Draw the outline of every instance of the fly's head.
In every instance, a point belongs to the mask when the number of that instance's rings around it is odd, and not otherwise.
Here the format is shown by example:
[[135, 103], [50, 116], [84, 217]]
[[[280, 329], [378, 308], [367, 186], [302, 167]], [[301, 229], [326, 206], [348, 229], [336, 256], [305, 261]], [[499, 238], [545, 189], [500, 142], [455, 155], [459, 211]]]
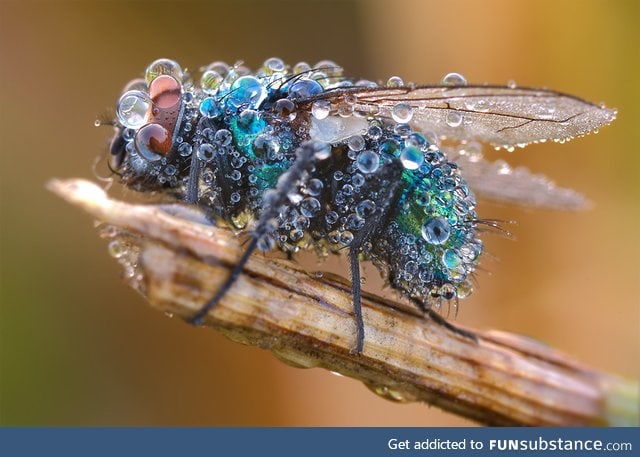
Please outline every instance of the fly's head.
[[190, 130], [190, 123], [185, 110], [187, 94], [183, 85], [183, 72], [178, 64], [168, 59], [159, 59], [148, 66], [144, 79], [136, 79], [127, 84], [116, 105], [115, 132], [110, 145], [110, 165], [113, 171], [119, 174], [127, 186], [137, 190], [159, 190], [165, 188], [175, 188], [179, 186], [179, 170], [183, 165], [180, 159], [180, 148], [185, 130]]

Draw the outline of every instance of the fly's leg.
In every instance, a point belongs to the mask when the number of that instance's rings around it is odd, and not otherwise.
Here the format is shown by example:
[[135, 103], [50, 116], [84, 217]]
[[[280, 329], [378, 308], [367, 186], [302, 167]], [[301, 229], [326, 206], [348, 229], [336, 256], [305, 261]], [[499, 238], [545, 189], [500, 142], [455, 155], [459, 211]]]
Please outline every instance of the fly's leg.
[[351, 275], [352, 292], [354, 315], [357, 328], [357, 334], [356, 345], [353, 352], [358, 355], [362, 353], [364, 342], [364, 325], [361, 306], [361, 284], [359, 262], [359, 251], [352, 249], [349, 252]]
[[197, 152], [193, 152], [192, 154], [189, 173], [189, 177], [186, 195], [185, 199], [187, 203], [193, 204], [197, 204], [199, 196], [198, 189], [199, 181], [200, 165], [200, 161], [197, 156]]
[[399, 162], [395, 161], [384, 166], [379, 173], [380, 179], [386, 179], [391, 184], [386, 188], [387, 192], [378, 200], [376, 212], [367, 219], [364, 226], [355, 234], [349, 250], [354, 317], [356, 322], [357, 330], [356, 345], [353, 352], [358, 355], [362, 353], [363, 349], [365, 332], [361, 304], [361, 283], [359, 263], [359, 256], [365, 244], [375, 236], [381, 227], [385, 225], [391, 212], [395, 205], [400, 194], [400, 178], [402, 171], [402, 167]]
[[254, 235], [239, 261], [234, 267], [226, 280], [213, 297], [203, 306], [199, 309], [195, 315], [188, 319], [189, 322], [195, 325], [201, 325], [205, 317], [219, 302], [229, 290], [238, 278], [251, 255], [256, 250], [258, 238], [257, 239]]
[[260, 216], [256, 227], [251, 235], [251, 239], [245, 251], [225, 281], [213, 297], [198, 310], [188, 321], [193, 324], [200, 325], [206, 316], [219, 302], [234, 284], [252, 254], [259, 246], [260, 241], [271, 236], [272, 232], [277, 228], [273, 223], [280, 211], [280, 207], [287, 203], [287, 195], [290, 190], [295, 187], [306, 171], [314, 165], [314, 155], [320, 146], [314, 142], [306, 142], [296, 152], [296, 159], [286, 172], [279, 177], [275, 188], [265, 192], [263, 196], [263, 204], [265, 208]]

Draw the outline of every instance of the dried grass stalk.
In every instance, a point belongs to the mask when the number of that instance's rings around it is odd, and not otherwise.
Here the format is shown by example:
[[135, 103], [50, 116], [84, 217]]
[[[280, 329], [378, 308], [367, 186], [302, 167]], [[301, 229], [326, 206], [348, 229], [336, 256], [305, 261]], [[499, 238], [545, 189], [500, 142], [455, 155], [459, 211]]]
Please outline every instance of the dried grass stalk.
[[[316, 276], [300, 269], [295, 263], [253, 255], [243, 274], [218, 306], [207, 316], [205, 324], [221, 332], [233, 340], [271, 350], [277, 357], [294, 366], [325, 368], [359, 380], [376, 393], [391, 400], [408, 402], [422, 401], [485, 424], [558, 426], [638, 424], [638, 383], [591, 369], [540, 343], [505, 332], [472, 330], [479, 336], [477, 341], [460, 336], [422, 315], [410, 305], [366, 294], [362, 302], [366, 329], [364, 352], [360, 356], [352, 353], [356, 333], [349, 284], [330, 275]], [[119, 228], [119, 240], [128, 245], [136, 269], [129, 282], [145, 295], [151, 305], [161, 311], [187, 318], [212, 296], [242, 252], [240, 240], [228, 231], [173, 216], [159, 206], [129, 204], [110, 199], [97, 185], [81, 180], [54, 181], [49, 182], [50, 190], [87, 211], [101, 221]]]

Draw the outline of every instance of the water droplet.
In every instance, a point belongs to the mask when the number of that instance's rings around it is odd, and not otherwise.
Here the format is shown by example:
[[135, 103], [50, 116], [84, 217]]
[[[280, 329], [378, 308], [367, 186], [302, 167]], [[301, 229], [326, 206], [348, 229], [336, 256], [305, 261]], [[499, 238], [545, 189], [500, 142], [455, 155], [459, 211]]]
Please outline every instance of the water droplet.
[[176, 62], [170, 59], [161, 58], [154, 61], [147, 68], [145, 74], [145, 79], [148, 85], [149, 84], [160, 75], [170, 75], [178, 81], [182, 81], [183, 73], [180, 65]]
[[352, 177], [351, 181], [353, 185], [353, 186], [358, 188], [362, 186], [365, 182], [365, 179], [363, 175], [359, 173], [355, 173]]
[[274, 111], [280, 118], [287, 119], [291, 121], [295, 119], [297, 114], [295, 110], [295, 105], [290, 99], [284, 98], [276, 101], [274, 107]]
[[449, 269], [455, 269], [460, 265], [462, 260], [456, 251], [452, 249], [448, 249], [444, 251], [442, 257], [442, 261], [445, 266]]
[[306, 62], [297, 62], [293, 67], [293, 73], [296, 74], [302, 74], [307, 72], [311, 70], [311, 66]]
[[407, 138], [412, 132], [412, 130], [409, 124], [404, 123], [400, 123], [395, 125], [394, 129], [394, 133], [395, 133], [403, 138]]
[[309, 228], [310, 224], [310, 222], [308, 218], [304, 216], [300, 215], [299, 215], [292, 224], [294, 228], [301, 230], [305, 230]]
[[250, 109], [246, 109], [241, 111], [237, 119], [237, 126], [244, 132], [250, 135], [256, 134], [261, 132], [265, 128], [265, 123], [262, 117], [261, 112], [254, 110]]
[[285, 71], [285, 65], [282, 59], [275, 57], [271, 57], [264, 61], [263, 66], [265, 72], [269, 74], [281, 72]]
[[146, 115], [151, 104], [151, 99], [146, 93], [139, 91], [128, 91], [121, 96], [116, 107], [116, 112], [118, 119], [122, 125], [128, 128], [136, 129], [142, 126], [146, 120]]
[[452, 86], [463, 86], [467, 85], [467, 80], [461, 74], [453, 72], [455, 73], [449, 73], [443, 77], [442, 82], [443, 85]]
[[220, 86], [224, 78], [220, 73], [214, 70], [208, 70], [203, 73], [201, 77], [200, 84], [204, 92], [210, 94], [215, 94]]
[[368, 200], [364, 200], [357, 204], [355, 210], [357, 215], [362, 218], [365, 219], [370, 216], [374, 212], [376, 208], [376, 204], [372, 201], [367, 199]]
[[280, 149], [280, 144], [277, 139], [269, 135], [261, 134], [254, 139], [253, 147], [254, 153], [258, 156], [272, 161], [276, 159], [276, 156]]
[[450, 234], [451, 228], [449, 223], [446, 219], [438, 217], [431, 218], [428, 218], [423, 225], [421, 230], [422, 236], [429, 244], [438, 245], [445, 243], [448, 239]]
[[452, 284], [446, 283], [441, 286], [441, 287], [439, 291], [439, 295], [446, 300], [452, 300], [456, 295], [456, 289]]
[[319, 142], [314, 142], [314, 157], [318, 160], [325, 160], [331, 156], [331, 146], [329, 143]]
[[382, 143], [379, 147], [379, 152], [384, 155], [395, 156], [398, 152], [400, 148], [399, 144], [396, 141], [392, 140], [387, 140]]
[[219, 116], [222, 112], [221, 108], [217, 102], [213, 97], [206, 97], [201, 103], [199, 109], [202, 115], [208, 118], [215, 118]]
[[446, 117], [445, 121], [448, 126], [453, 127], [457, 127], [461, 125], [463, 120], [463, 114], [457, 111], [449, 111], [446, 116]]
[[221, 145], [223, 146], [227, 146], [231, 143], [233, 138], [232, 134], [229, 130], [225, 129], [219, 129], [215, 134], [215, 141]]
[[391, 115], [394, 121], [398, 123], [406, 123], [410, 122], [413, 116], [413, 108], [407, 103], [398, 103], [393, 107]]
[[306, 99], [322, 93], [323, 89], [321, 85], [317, 82], [313, 80], [309, 79], [301, 79], [292, 84], [289, 90], [289, 97], [294, 100], [297, 99]]
[[467, 297], [472, 293], [473, 289], [471, 282], [467, 280], [465, 280], [465, 281], [458, 285], [456, 293], [459, 298], [463, 299]]
[[283, 223], [290, 224], [297, 218], [299, 214], [297, 210], [293, 207], [289, 205], [282, 205], [280, 208], [280, 217]]
[[122, 258], [127, 252], [126, 244], [119, 240], [112, 240], [108, 245], [108, 251], [111, 256], [115, 258]]
[[209, 169], [205, 169], [202, 174], [202, 178], [204, 183], [208, 185], [212, 184], [214, 180], [214, 173]]
[[298, 229], [294, 229], [289, 232], [289, 239], [294, 242], [296, 242], [302, 239], [304, 235], [304, 231]]
[[311, 197], [308, 197], [301, 201], [300, 208], [300, 213], [306, 217], [312, 217], [320, 210], [321, 206], [319, 201], [315, 198]]
[[409, 170], [416, 170], [421, 166], [424, 161], [424, 155], [422, 151], [414, 146], [408, 146], [403, 149], [400, 155], [400, 159], [403, 167]]
[[347, 142], [347, 146], [353, 151], [362, 151], [364, 148], [364, 138], [360, 135], [354, 135], [348, 139]]
[[413, 132], [405, 141], [405, 146], [413, 146], [422, 150], [425, 150], [429, 145], [429, 144], [426, 138], [423, 134], [418, 132]]
[[321, 120], [326, 118], [329, 116], [331, 109], [331, 105], [330, 101], [326, 100], [316, 100], [312, 105], [311, 112], [315, 119]]
[[331, 225], [335, 224], [338, 220], [339, 219], [339, 215], [334, 211], [329, 211], [325, 216], [325, 220], [327, 223], [327, 224]]
[[386, 86], [392, 88], [398, 87], [402, 87], [404, 84], [403, 79], [398, 76], [393, 76], [388, 79]]
[[420, 206], [426, 207], [430, 202], [431, 198], [429, 193], [425, 191], [416, 197], [416, 203]]
[[211, 144], [207, 143], [203, 143], [198, 147], [197, 154], [197, 158], [205, 162], [209, 162], [213, 160], [215, 156], [215, 149]]
[[170, 134], [162, 125], [153, 123], [146, 125], [139, 130], [135, 137], [135, 148], [139, 155], [149, 161], [157, 161], [163, 158], [171, 150], [172, 144]]
[[353, 240], [354, 236], [352, 232], [350, 231], [345, 230], [340, 233], [339, 238], [339, 242], [344, 245], [346, 246], [350, 245]]
[[226, 100], [227, 105], [237, 108], [257, 108], [267, 96], [267, 92], [266, 89], [258, 79], [253, 76], [247, 76], [241, 76], [233, 82]]
[[354, 111], [354, 107], [352, 104], [346, 103], [340, 103], [338, 106], [338, 114], [340, 117], [347, 118], [353, 115]]
[[314, 178], [308, 182], [306, 189], [308, 195], [313, 196], [319, 196], [322, 191], [324, 186], [323, 182], [320, 179]]
[[390, 388], [386, 386], [376, 386], [369, 384], [364, 383], [368, 388], [377, 395], [387, 400], [395, 402], [402, 403], [409, 401], [400, 391]]
[[382, 135], [383, 131], [380, 125], [372, 125], [368, 130], [367, 134], [371, 139], [375, 140], [379, 139]]
[[364, 225], [365, 224], [365, 220], [353, 212], [352, 214], [348, 215], [345, 222], [345, 226], [350, 229], [353, 230], [357, 230], [361, 229]]

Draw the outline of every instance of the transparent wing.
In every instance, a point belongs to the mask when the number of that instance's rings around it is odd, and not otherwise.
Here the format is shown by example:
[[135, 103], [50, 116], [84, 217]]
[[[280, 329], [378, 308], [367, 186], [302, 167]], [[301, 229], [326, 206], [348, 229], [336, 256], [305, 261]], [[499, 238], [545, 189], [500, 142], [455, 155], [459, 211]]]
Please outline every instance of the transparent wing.
[[336, 110], [344, 103], [353, 105], [354, 111], [364, 115], [375, 115], [392, 118], [393, 109], [400, 103], [406, 103], [413, 109], [412, 126], [423, 131], [432, 131], [440, 137], [461, 140], [474, 140], [489, 143], [497, 147], [511, 148], [545, 140], [563, 141], [592, 132], [614, 120], [617, 112], [572, 96], [544, 89], [519, 88], [487, 86], [428, 86], [385, 88], [366, 88], [356, 87], [330, 90], [309, 100], [327, 99], [331, 101], [332, 109]]
[[505, 161], [501, 160], [491, 162], [483, 158], [479, 146], [467, 149], [463, 146], [457, 148], [449, 147], [444, 148], [449, 158], [456, 162], [460, 168], [462, 175], [466, 180], [477, 196], [495, 201], [534, 207], [562, 210], [579, 210], [588, 208], [590, 204], [589, 200], [574, 190], [560, 187], [544, 175], [533, 173], [524, 167], [511, 168]]

